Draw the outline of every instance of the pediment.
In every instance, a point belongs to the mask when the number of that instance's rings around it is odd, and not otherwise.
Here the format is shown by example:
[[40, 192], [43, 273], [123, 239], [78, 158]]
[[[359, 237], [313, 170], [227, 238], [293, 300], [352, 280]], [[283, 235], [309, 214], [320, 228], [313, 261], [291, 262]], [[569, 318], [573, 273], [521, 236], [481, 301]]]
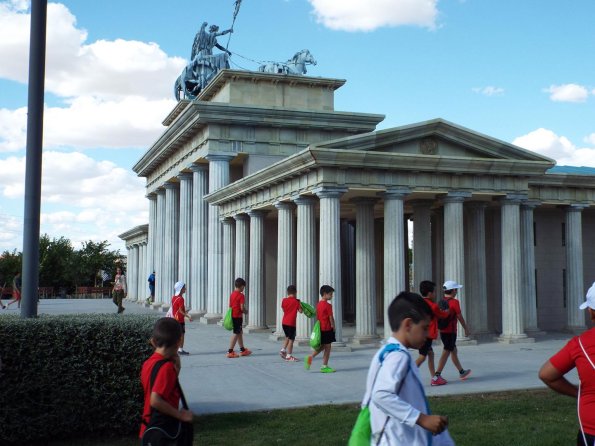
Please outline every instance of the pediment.
[[471, 130], [441, 119], [436, 119], [419, 123], [387, 129], [316, 144], [316, 147], [321, 148], [411, 154], [442, 157], [533, 161], [555, 163], [551, 159], [495, 138]]

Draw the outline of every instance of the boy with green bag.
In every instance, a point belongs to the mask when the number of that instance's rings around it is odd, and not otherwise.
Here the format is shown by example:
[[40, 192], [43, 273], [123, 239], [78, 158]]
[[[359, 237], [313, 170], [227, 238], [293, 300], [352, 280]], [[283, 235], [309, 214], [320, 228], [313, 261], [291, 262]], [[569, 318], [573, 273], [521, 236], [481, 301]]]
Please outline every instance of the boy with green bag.
[[[253, 352], [244, 347], [242, 326], [243, 324], [243, 314], [247, 314], [248, 311], [245, 305], [245, 295], [243, 294], [246, 284], [245, 280], [242, 278], [236, 278], [234, 284], [235, 288], [233, 292], [231, 293], [229, 306], [232, 311], [232, 326], [233, 332], [230, 341], [227, 358], [237, 358], [241, 356], [248, 356]], [[238, 343], [240, 348], [240, 352], [238, 355], [234, 350], [236, 343]]]
[[313, 349], [312, 355], [308, 355], [304, 360], [304, 366], [306, 370], [310, 369], [313, 358], [321, 352], [323, 352], [323, 364], [321, 368], [321, 373], [332, 373], [336, 371], [327, 365], [330, 357], [331, 347], [332, 342], [336, 342], [335, 333], [335, 323], [331, 304], [328, 302], [333, 298], [334, 289], [328, 285], [323, 285], [320, 289], [321, 298], [316, 307], [316, 313], [320, 329], [320, 347]]

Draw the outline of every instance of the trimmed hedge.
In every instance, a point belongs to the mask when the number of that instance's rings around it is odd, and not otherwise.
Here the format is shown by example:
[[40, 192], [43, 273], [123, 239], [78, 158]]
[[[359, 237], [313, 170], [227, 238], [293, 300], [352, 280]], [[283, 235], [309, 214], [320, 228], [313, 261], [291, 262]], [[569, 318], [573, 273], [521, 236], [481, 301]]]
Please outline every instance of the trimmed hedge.
[[0, 358], [2, 362], [0, 373], [0, 444], [22, 444], [26, 442], [94, 435], [111, 436], [135, 433], [139, 427], [143, 398], [139, 377], [142, 363], [153, 351], [148, 342], [157, 316], [151, 315], [95, 315], [41, 316], [35, 319], [24, 319], [14, 316], [0, 316]]

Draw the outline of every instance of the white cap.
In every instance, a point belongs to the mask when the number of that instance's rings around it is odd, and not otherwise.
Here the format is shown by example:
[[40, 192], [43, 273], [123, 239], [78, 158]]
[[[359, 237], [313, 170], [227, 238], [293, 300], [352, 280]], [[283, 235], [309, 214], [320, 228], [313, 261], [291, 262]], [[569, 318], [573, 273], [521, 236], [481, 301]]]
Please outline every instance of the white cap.
[[595, 282], [594, 282], [587, 292], [586, 299], [586, 301], [582, 303], [579, 307], [579, 309], [583, 310], [587, 308], [588, 307], [594, 310], [595, 310]]
[[175, 283], [174, 288], [174, 294], [175, 296], [179, 296], [182, 289], [185, 287], [185, 283], [183, 281], [179, 281]]
[[463, 287], [463, 286], [454, 281], [450, 280], [444, 282], [443, 287], [444, 290], [448, 290], [459, 289]]

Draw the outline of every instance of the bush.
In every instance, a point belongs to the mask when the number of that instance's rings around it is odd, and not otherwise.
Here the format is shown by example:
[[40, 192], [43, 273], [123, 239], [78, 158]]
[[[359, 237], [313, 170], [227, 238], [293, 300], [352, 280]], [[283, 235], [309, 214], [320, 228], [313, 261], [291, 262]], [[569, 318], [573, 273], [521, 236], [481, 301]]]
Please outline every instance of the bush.
[[9, 316], [2, 317], [0, 325], [0, 358], [2, 362], [0, 373], [0, 444], [21, 444], [25, 442], [99, 434], [108, 436], [130, 434], [139, 428], [143, 397], [139, 379], [142, 362], [153, 352], [148, 342], [155, 319], [153, 315], [89, 315], [43, 316], [35, 319], [25, 319]]

